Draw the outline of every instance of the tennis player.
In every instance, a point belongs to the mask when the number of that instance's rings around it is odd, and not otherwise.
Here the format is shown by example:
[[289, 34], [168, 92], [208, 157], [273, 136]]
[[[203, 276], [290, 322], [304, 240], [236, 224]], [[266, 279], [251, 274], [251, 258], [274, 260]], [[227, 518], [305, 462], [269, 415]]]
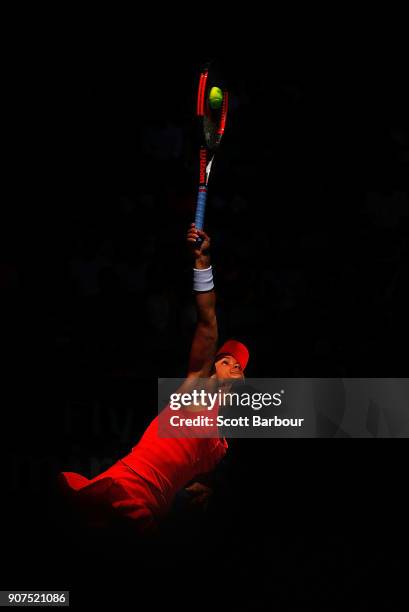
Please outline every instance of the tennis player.
[[[105, 526], [119, 521], [121, 525], [128, 524], [140, 534], [157, 533], [161, 519], [167, 515], [178, 492], [185, 487], [195, 500], [206, 501], [210, 492], [208, 487], [198, 481], [201, 475], [210, 473], [225, 455], [228, 447], [226, 440], [217, 435], [212, 437], [158, 437], [158, 415], [148, 427], [138, 443], [132, 448], [131, 452], [92, 480], [74, 472], [61, 472], [58, 477], [60, 487], [75, 508], [79, 509], [89, 526]], [[218, 331], [215, 306], [216, 298], [210, 260], [210, 237], [192, 223], [187, 234], [187, 243], [194, 264], [193, 275], [193, 286], [197, 315], [197, 321], [190, 353], [187, 377], [178, 392], [192, 389], [197, 379], [208, 378], [214, 388], [224, 391], [229, 390], [233, 382], [241, 380], [249, 358], [249, 352], [243, 344], [234, 340], [229, 340], [218, 349]], [[192, 405], [185, 410], [197, 411], [202, 408]]]

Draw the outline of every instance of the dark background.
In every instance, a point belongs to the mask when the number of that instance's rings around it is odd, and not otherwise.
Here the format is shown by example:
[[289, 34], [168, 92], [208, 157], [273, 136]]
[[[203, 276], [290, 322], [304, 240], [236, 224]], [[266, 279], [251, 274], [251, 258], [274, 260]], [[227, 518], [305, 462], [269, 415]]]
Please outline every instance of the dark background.
[[[138, 603], [148, 594], [161, 603], [201, 607], [219, 603], [240, 609], [362, 609], [376, 601], [388, 610], [397, 609], [407, 565], [401, 554], [408, 542], [405, 524], [403, 441], [334, 441], [232, 440], [229, 462], [220, 470], [220, 486], [207, 516], [193, 519], [176, 513], [146, 558], [140, 545], [131, 539], [75, 532], [55, 491], [55, 477], [61, 469], [93, 477], [129, 451], [156, 412], [156, 378], [184, 375], [194, 323], [190, 268], [183, 239], [194, 214], [197, 172], [194, 112], [198, 72], [207, 55], [186, 50], [155, 55], [130, 43], [117, 46], [70, 46], [56, 56], [48, 49], [26, 60], [18, 94], [10, 96], [18, 118], [10, 158], [21, 159], [5, 209], [0, 266], [0, 285], [3, 314], [3, 345], [7, 361], [2, 412], [4, 547], [7, 557], [1, 589], [70, 589], [74, 606], [81, 598]], [[239, 49], [220, 58], [232, 97], [227, 130], [210, 181], [206, 228], [212, 237], [220, 338], [240, 338], [250, 348], [249, 376], [396, 377], [407, 375], [407, 337], [405, 330], [407, 267], [409, 133], [404, 118], [407, 108], [404, 74], [394, 60], [371, 53], [349, 56], [313, 55], [287, 44], [280, 58], [268, 50], [254, 57]]]

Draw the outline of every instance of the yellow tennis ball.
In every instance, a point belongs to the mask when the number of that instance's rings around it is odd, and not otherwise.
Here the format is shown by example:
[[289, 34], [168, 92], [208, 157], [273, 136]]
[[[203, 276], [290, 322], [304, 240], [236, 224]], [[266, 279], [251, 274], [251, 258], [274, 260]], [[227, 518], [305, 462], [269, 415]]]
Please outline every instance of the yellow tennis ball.
[[223, 100], [223, 94], [222, 90], [218, 87], [212, 87], [209, 94], [209, 103], [211, 108], [214, 109], [218, 109], [221, 107]]

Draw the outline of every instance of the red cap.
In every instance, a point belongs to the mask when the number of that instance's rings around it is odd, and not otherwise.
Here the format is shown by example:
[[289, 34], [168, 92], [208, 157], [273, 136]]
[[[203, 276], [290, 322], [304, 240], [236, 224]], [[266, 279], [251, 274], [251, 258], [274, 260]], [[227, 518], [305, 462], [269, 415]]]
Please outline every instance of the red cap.
[[249, 358], [249, 352], [246, 346], [240, 342], [233, 340], [228, 340], [217, 350], [216, 360], [218, 355], [224, 354], [228, 354], [233, 356], [237, 360], [241, 366], [242, 370], [246, 368]]

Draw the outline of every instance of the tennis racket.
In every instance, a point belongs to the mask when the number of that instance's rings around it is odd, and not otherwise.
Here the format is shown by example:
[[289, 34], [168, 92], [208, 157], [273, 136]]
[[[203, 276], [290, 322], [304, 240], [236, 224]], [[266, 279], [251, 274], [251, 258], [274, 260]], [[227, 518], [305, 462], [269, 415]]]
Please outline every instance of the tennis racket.
[[[195, 216], [195, 225], [197, 229], [203, 230], [206, 205], [208, 185], [209, 178], [215, 153], [220, 144], [225, 129], [228, 109], [228, 92], [221, 84], [220, 79], [216, 83], [216, 73], [212, 68], [212, 64], [208, 64], [201, 72], [198, 89], [196, 114], [199, 120], [199, 133], [200, 139], [199, 162], [199, 184]], [[211, 108], [209, 101], [209, 94], [212, 87], [219, 87], [223, 93], [223, 98], [221, 106], [217, 109]], [[201, 242], [201, 238], [197, 241]]]

